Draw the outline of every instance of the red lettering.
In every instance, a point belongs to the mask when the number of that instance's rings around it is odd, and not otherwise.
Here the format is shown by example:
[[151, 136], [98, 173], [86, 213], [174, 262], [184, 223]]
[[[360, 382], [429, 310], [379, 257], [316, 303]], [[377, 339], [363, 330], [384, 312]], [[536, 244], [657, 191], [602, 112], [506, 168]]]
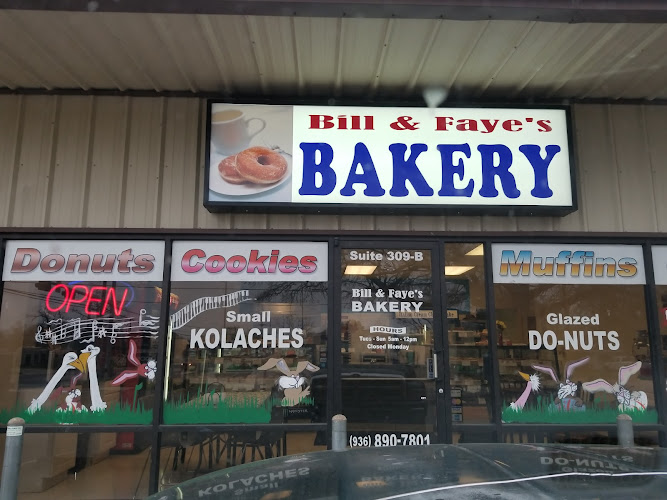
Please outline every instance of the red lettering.
[[11, 271], [12, 273], [23, 272], [29, 272], [35, 269], [39, 263], [41, 256], [40, 252], [36, 249], [32, 248], [18, 248], [12, 265]]
[[279, 266], [280, 271], [284, 273], [291, 273], [295, 272], [298, 266], [299, 261], [298, 261], [297, 257], [293, 256], [286, 256], [280, 259]]
[[484, 126], [486, 130], [482, 131], [482, 133], [490, 133], [494, 131], [498, 123], [498, 120], [492, 120], [482, 119], [481, 121]]
[[307, 256], [303, 256], [300, 261], [300, 269], [299, 269], [301, 273], [305, 273], [307, 274], [315, 272], [317, 269], [317, 257], [309, 255]]
[[272, 250], [271, 255], [269, 262], [268, 271], [270, 273], [275, 273], [278, 260], [279, 252], [279, 250]]
[[478, 131], [477, 121], [473, 119], [462, 119], [457, 121], [456, 129], [459, 131]]
[[309, 115], [311, 120], [310, 129], [329, 129], [334, 127], [335, 125], [333, 121], [333, 116], [325, 115]]
[[447, 126], [452, 125], [453, 125], [453, 118], [451, 117], [436, 117], [436, 130], [441, 131], [439, 130], [446, 131], [447, 131]]
[[259, 250], [251, 250], [250, 255], [249, 261], [247, 267], [247, 273], [254, 273], [256, 269], [260, 273], [266, 273], [266, 269], [265, 262], [268, 258], [268, 256], [259, 256]]
[[136, 257], [134, 261], [135, 265], [133, 268], [133, 272], [138, 273], [144, 273], [152, 271], [154, 267], [153, 260], [156, 258], [152, 255], [148, 254], [143, 254]]
[[347, 119], [346, 115], [339, 115], [338, 118], [338, 129], [347, 129]]
[[[69, 310], [72, 304], [78, 304], [86, 302], [89, 292], [88, 288], [84, 285], [76, 285], [71, 289], [71, 293], [68, 300], [66, 301], [67, 303], [65, 310], [65, 312], [69, 312]], [[83, 295], [80, 300], [76, 300], [77, 291], [82, 291]]]
[[107, 296], [103, 307], [102, 314], [106, 314], [109, 302], [113, 295], [113, 300], [112, 302], [114, 314], [118, 316], [122, 313], [122, 310], [127, 296], [128, 290], [126, 289], [124, 290], [119, 307], [116, 298], [116, 292], [114, 288], [108, 288], [107, 292]]
[[[70, 290], [66, 285], [62, 284], [58, 284], [52, 288], [46, 296], [45, 305], [48, 311], [53, 312], [57, 312], [65, 306], [68, 301]], [[61, 287], [63, 288], [64, 296], [64, 300], [58, 307], [54, 307], [51, 303], [51, 298], [54, 293]]]
[[538, 120], [537, 123], [541, 128], [538, 129], [538, 132], [548, 132], [552, 131], [552, 127], [550, 125], [550, 120]]
[[227, 264], [227, 270], [232, 273], [238, 273], [243, 271], [246, 267], [247, 262], [246, 258], [240, 255], [234, 255], [228, 259]]
[[65, 259], [63, 255], [57, 254], [50, 254], [43, 259], [40, 265], [40, 269], [44, 272], [57, 272], [65, 266]]
[[508, 131], [513, 132], [519, 131], [522, 130], [522, 122], [519, 120], [515, 120], [511, 119], [513, 120], [505, 120], [502, 125], [503, 128]]
[[224, 270], [224, 266], [225, 260], [223, 256], [218, 255], [214, 255], [206, 260], [205, 269], [210, 273], [216, 273], [220, 272]]
[[99, 315], [102, 313], [98, 311], [97, 312], [90, 310], [91, 302], [97, 302], [102, 303], [102, 297], [98, 298], [94, 296], [95, 290], [105, 290], [107, 287], [95, 286], [90, 288], [88, 294], [88, 299], [86, 303], [85, 312], [90, 315]]
[[[98, 286], [89, 287], [85, 285], [77, 284], [70, 288], [67, 284], [56, 284], [49, 292], [46, 297], [45, 304], [48, 311], [53, 312], [57, 312], [63, 310], [69, 312], [73, 304], [85, 304], [84, 309], [85, 313], [92, 316], [106, 315], [111, 307], [116, 316], [121, 315], [128, 296], [129, 288], [123, 289], [122, 295], [119, 301], [117, 294], [119, 291], [112, 287]], [[62, 303], [58, 304], [54, 298], [54, 294], [60, 294], [64, 296]], [[104, 294], [105, 296], [101, 311], [94, 310], [94, 304], [102, 304]], [[82, 296], [79, 299], [77, 293]]]
[[65, 269], [65, 273], [74, 273], [78, 263], [78, 273], [86, 273], [90, 262], [90, 256], [86, 254], [71, 254], [68, 258], [67, 265]]
[[184, 272], [189, 273], [195, 273], [201, 270], [205, 266], [201, 263], [193, 263], [193, 258], [197, 257], [200, 258], [204, 258], [206, 255], [204, 251], [200, 249], [191, 249], [185, 253], [183, 257], [181, 262], [181, 266]]

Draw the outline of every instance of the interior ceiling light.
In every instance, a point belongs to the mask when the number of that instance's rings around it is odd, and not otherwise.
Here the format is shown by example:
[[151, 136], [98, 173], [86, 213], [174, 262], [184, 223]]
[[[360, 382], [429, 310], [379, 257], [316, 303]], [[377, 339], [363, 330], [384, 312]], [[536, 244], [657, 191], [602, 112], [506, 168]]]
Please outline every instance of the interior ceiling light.
[[343, 274], [348, 275], [371, 275], [375, 270], [378, 267], [374, 265], [347, 265]]
[[484, 249], [483, 244], [479, 245], [468, 252], [464, 255], [471, 256], [480, 256], [484, 255]]
[[460, 275], [474, 268], [474, 266], [445, 266], [445, 273], [444, 271], [445, 276], [455, 276]]
[[423, 89], [422, 95], [428, 107], [432, 109], [436, 108], [446, 100], [448, 93], [447, 89], [442, 86], [430, 86]]

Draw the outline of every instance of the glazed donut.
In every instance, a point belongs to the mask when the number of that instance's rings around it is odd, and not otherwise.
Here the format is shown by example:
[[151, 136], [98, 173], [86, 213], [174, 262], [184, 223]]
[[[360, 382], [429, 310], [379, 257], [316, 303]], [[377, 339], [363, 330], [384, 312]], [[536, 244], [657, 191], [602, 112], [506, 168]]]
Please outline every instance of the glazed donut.
[[229, 156], [221, 161], [218, 166], [218, 169], [221, 176], [225, 181], [231, 184], [242, 184], [246, 182], [245, 178], [240, 175], [236, 167], [236, 156]]
[[239, 153], [236, 157], [236, 168], [241, 177], [245, 178], [247, 181], [258, 184], [271, 184], [277, 182], [283, 178], [287, 171], [287, 161], [283, 156], [275, 151], [268, 148], [258, 146], [249, 148]]

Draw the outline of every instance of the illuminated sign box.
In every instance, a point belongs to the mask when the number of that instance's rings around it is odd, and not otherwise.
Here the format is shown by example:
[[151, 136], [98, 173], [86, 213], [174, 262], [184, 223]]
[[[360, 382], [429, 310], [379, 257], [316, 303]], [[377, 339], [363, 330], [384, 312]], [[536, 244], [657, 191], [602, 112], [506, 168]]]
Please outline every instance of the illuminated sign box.
[[569, 138], [569, 116], [565, 108], [418, 108], [244, 105], [210, 101], [208, 108], [204, 205], [212, 212], [233, 211], [258, 211], [352, 213], [433, 213], [543, 215], [563, 215], [576, 210], [572, 155]]

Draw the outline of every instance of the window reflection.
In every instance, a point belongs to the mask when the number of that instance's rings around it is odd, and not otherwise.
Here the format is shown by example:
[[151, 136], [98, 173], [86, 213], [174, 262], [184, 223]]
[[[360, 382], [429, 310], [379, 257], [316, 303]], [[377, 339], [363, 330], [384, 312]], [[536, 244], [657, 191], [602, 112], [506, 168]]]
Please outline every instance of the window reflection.
[[525, 421], [563, 423], [614, 423], [618, 412], [631, 413], [635, 423], [655, 423], [657, 419], [654, 399], [651, 366], [647, 362], [648, 344], [643, 285], [596, 285], [504, 284], [496, 286], [496, 316], [508, 325], [503, 337], [513, 345], [514, 357], [501, 365], [503, 420], [509, 422]]
[[164, 414], [164, 423], [201, 422], [283, 423], [296, 420], [319, 421], [324, 418], [311, 393], [311, 376], [326, 367], [326, 336], [327, 308], [326, 283], [302, 282], [177, 282], [172, 290], [179, 304], [171, 310], [172, 326], [169, 348], [169, 368], [166, 391], [168, 396]]
[[155, 379], [162, 367], [157, 360], [160, 290], [157, 283], [85, 282], [5, 282], [0, 316], [0, 334], [3, 339], [3, 389], [0, 393], [0, 421], [5, 422], [13, 416], [20, 416], [30, 423], [90, 423], [101, 424], [130, 423], [147, 424], [151, 422]]
[[448, 339], [449, 344], [452, 417], [453, 423], [483, 423], [491, 421], [492, 405], [490, 386], [492, 375], [491, 363], [489, 357], [483, 249], [483, 244], [479, 243], [445, 244], [445, 266]]
[[397, 435], [375, 434], [369, 442], [363, 432], [417, 432], [421, 440], [428, 439], [424, 433], [432, 433], [435, 429], [435, 383], [431, 255], [429, 250], [354, 249], [342, 251], [342, 302], [341, 335], [343, 364], [341, 368], [343, 411], [351, 425], [351, 430], [363, 433], [355, 436], [360, 445], [383, 445], [382, 437], [388, 443], [401, 439]]
[[229, 467], [265, 459], [309, 452], [326, 450], [326, 441], [320, 438], [322, 433], [314, 432], [296, 432], [277, 430], [244, 430], [220, 433], [200, 431], [166, 432], [162, 434], [160, 460], [160, 476], [159, 489], [162, 490], [186, 480]]
[[[150, 472], [150, 432], [98, 433], [62, 433], [43, 434], [29, 433], [24, 434], [18, 490], [20, 500], [95, 500], [141, 498], [148, 496]], [[1, 435], [0, 447], [4, 448], [5, 436]]]

